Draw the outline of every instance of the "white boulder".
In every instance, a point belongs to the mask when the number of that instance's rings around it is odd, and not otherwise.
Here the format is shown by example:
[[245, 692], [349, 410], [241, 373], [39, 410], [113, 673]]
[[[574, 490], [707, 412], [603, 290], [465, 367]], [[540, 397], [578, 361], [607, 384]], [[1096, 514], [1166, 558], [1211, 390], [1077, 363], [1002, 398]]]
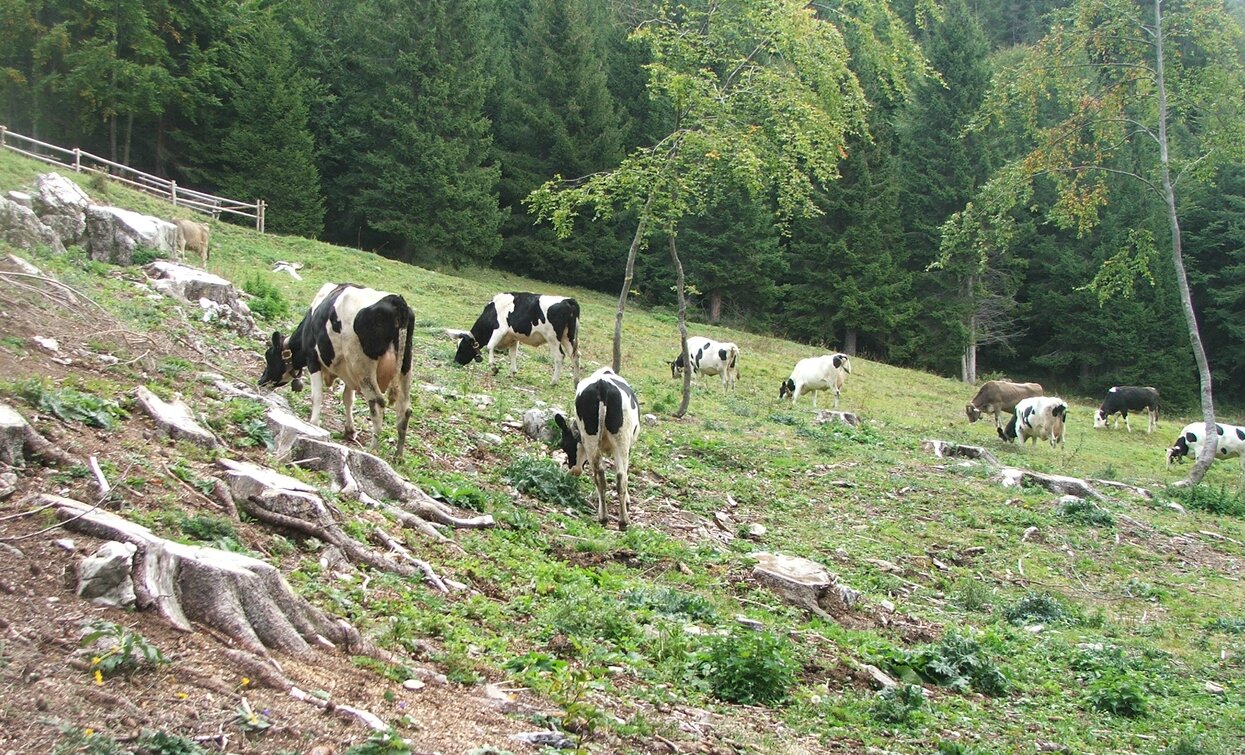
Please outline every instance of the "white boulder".
[[122, 265], [132, 264], [136, 249], [143, 247], [171, 256], [175, 251], [176, 226], [162, 219], [115, 207], [92, 205], [86, 211], [87, 248], [91, 259]]

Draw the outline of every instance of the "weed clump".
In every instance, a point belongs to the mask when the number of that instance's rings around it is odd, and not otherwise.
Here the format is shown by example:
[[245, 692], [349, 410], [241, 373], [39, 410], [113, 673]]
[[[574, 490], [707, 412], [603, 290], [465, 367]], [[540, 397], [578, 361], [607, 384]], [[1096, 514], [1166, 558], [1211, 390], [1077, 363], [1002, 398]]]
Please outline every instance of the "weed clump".
[[1206, 622], [1205, 629], [1209, 632], [1215, 632], [1234, 635], [1245, 634], [1245, 617], [1217, 617]]
[[80, 422], [89, 426], [109, 430], [115, 429], [119, 421], [128, 417], [128, 412], [115, 401], [69, 387], [58, 387], [45, 380], [32, 379], [18, 383], [14, 386], [16, 394], [40, 411], [53, 415], [66, 422]]
[[1240, 491], [1234, 490], [1225, 485], [1201, 484], [1187, 487], [1169, 487], [1166, 494], [1187, 508], [1200, 510], [1217, 515], [1225, 515], [1245, 518], [1245, 495]]
[[707, 647], [697, 653], [695, 662], [700, 674], [708, 683], [710, 692], [719, 699], [742, 704], [776, 705], [788, 697], [789, 689], [794, 685], [796, 667], [795, 652], [789, 640], [772, 632], [734, 628], [729, 635], [711, 639]]
[[254, 297], [248, 302], [248, 306], [252, 313], [266, 321], [270, 321], [286, 317], [290, 312], [290, 307], [276, 286], [258, 275], [254, 275], [245, 281], [243, 287], [244, 291]]
[[1114, 516], [1108, 511], [1098, 506], [1091, 501], [1080, 498], [1075, 498], [1060, 505], [1057, 513], [1063, 518], [1074, 523], [1102, 527], [1114, 527], [1115, 523]]
[[1093, 709], [1129, 718], [1137, 718], [1145, 716], [1147, 712], [1147, 697], [1144, 688], [1128, 674], [1111, 674], [1092, 681], [1085, 699]]
[[927, 703], [921, 686], [914, 684], [904, 684], [884, 689], [878, 694], [872, 707], [872, 715], [877, 720], [886, 723], [905, 723], [915, 713], [925, 708]]
[[1008, 607], [1004, 614], [1006, 619], [1011, 623], [1017, 625], [1031, 623], [1056, 624], [1071, 624], [1075, 620], [1072, 612], [1062, 600], [1048, 593], [1040, 592], [1030, 592]]
[[979, 639], [971, 634], [949, 631], [938, 644], [924, 646], [913, 651], [889, 649], [881, 660], [897, 676], [910, 682], [923, 681], [947, 687], [963, 692], [971, 689], [986, 695], [1001, 696], [1008, 692], [1010, 684], [1005, 674], [991, 658]]
[[506, 467], [502, 472], [503, 476], [523, 494], [532, 496], [543, 502], [557, 506], [583, 510], [588, 510], [580, 492], [578, 478], [571, 475], [552, 459], [529, 456], [524, 456]]

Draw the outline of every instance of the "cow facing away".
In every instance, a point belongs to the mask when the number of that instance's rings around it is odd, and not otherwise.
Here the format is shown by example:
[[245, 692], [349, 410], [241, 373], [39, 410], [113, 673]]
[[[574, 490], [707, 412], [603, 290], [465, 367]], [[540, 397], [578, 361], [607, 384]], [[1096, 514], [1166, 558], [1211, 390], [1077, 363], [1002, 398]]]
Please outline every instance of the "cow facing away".
[[[1197, 459], [1201, 451], [1206, 426], [1205, 422], [1195, 422], [1185, 426], [1170, 448], [1166, 452], [1166, 460], [1168, 466], [1177, 461], [1183, 462], [1186, 456]], [[1241, 457], [1242, 469], [1245, 473], [1245, 428], [1234, 425], [1217, 423], [1218, 437], [1215, 459]]]
[[175, 254], [178, 261], [185, 261], [185, 254], [187, 250], [195, 252], [199, 255], [202, 267], [206, 267], [209, 256], [209, 244], [211, 229], [210, 224], [184, 219], [172, 219], [176, 227], [175, 238]]
[[984, 414], [994, 414], [997, 430], [1003, 427], [1000, 418], [1001, 413], [1015, 414], [1017, 404], [1025, 399], [1044, 395], [1043, 387], [1037, 383], [1016, 383], [992, 380], [982, 384], [974, 398], [966, 405], [965, 409], [970, 423], [977, 422]]
[[629, 522], [628, 474], [630, 453], [639, 435], [639, 406], [634, 392], [628, 382], [608, 368], [601, 368], [578, 384], [575, 399], [576, 418], [570, 422], [561, 413], [555, 414], [555, 421], [562, 431], [561, 446], [572, 474], [577, 476], [587, 469], [592, 476], [597, 491], [598, 519], [603, 525], [608, 523], [606, 482], [603, 461], [607, 454], [613, 458], [619, 504], [619, 528], [625, 531]]
[[319, 426], [324, 393], [338, 378], [344, 383], [345, 437], [353, 441], [355, 433], [352, 410], [355, 391], [361, 393], [367, 401], [373, 425], [372, 450], [378, 449], [387, 395], [397, 414], [397, 457], [402, 456], [410, 414], [410, 391], [414, 314], [401, 296], [347, 284], [326, 283], [316, 295], [303, 319], [286, 339], [279, 331], [273, 333], [265, 355], [266, 368], [258, 383], [261, 387], [279, 387], [290, 382], [295, 390], [301, 390], [301, 374], [305, 368], [310, 374], [312, 397], [311, 424]]
[[548, 345], [554, 366], [552, 384], [556, 385], [559, 380], [564, 356], [571, 356], [575, 379], [579, 378], [578, 328], [580, 311], [578, 303], [572, 298], [522, 292], [498, 293], [485, 308], [472, 327], [469, 335], [462, 336], [455, 357], [455, 362], [463, 367], [473, 361], [482, 361], [482, 349], [488, 350], [488, 363], [494, 374], [498, 371], [493, 362], [495, 348], [510, 349], [511, 377], [517, 373], [517, 356], [519, 343], [531, 346]]
[[1064, 401], [1056, 397], [1037, 396], [1022, 400], [1015, 407], [1015, 413], [1006, 427], [997, 429], [999, 437], [1007, 442], [1011, 442], [1019, 438], [1022, 445], [1029, 440], [1033, 440], [1036, 446], [1038, 440], [1048, 440], [1053, 448], [1063, 443], [1068, 407]]
[[[1147, 433], [1152, 432], [1158, 425], [1159, 403], [1159, 392], [1154, 387], [1114, 386], [1108, 390], [1099, 409], [1095, 413], [1094, 428], [1106, 427], [1112, 414], [1121, 414], [1127, 429], [1131, 433], [1131, 427], [1128, 416], [1129, 411], [1137, 411], [1146, 410], [1149, 417]], [[1114, 427], [1118, 430], [1119, 418], [1115, 419]]]
[[[720, 342], [701, 336], [692, 336], [687, 339], [687, 347], [693, 375], [721, 376], [724, 395], [728, 390], [734, 390], [738, 375], [739, 348], [736, 344], [729, 342]], [[670, 364], [672, 378], [677, 377], [684, 368], [682, 352]]]
[[851, 369], [850, 361], [848, 355], [841, 353], [803, 359], [798, 362], [788, 379], [781, 384], [779, 394], [780, 399], [791, 396], [793, 405], [803, 393], [813, 392], [813, 408], [817, 408], [817, 392], [831, 389], [834, 393], [834, 409], [838, 408], [841, 390]]

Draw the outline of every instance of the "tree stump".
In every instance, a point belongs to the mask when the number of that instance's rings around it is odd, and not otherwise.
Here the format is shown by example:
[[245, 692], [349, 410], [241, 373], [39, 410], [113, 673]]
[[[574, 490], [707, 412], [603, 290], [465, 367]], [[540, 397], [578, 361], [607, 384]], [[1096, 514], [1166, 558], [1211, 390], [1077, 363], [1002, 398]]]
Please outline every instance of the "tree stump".
[[990, 452], [981, 446], [963, 445], [936, 439], [924, 439], [921, 444], [921, 449], [939, 458], [958, 457], [979, 460], [995, 466], [999, 466], [999, 460]]
[[1106, 498], [1085, 480], [1068, 476], [1047, 474], [1016, 468], [1007, 467], [999, 470], [999, 479], [1004, 487], [1018, 487], [1026, 485], [1031, 485], [1043, 488], [1059, 495], [1071, 495], [1083, 498], [1091, 498], [1097, 500], [1102, 500]]
[[0, 463], [13, 467], [23, 467], [26, 458], [38, 458], [46, 462], [63, 466], [81, 465], [81, 461], [52, 444], [33, 428], [19, 412], [8, 404], [0, 402]]
[[859, 597], [859, 593], [830, 575], [824, 567], [808, 559], [765, 552], [754, 552], [749, 556], [757, 560], [752, 576], [788, 602], [803, 607], [824, 618], [835, 620], [850, 610]]

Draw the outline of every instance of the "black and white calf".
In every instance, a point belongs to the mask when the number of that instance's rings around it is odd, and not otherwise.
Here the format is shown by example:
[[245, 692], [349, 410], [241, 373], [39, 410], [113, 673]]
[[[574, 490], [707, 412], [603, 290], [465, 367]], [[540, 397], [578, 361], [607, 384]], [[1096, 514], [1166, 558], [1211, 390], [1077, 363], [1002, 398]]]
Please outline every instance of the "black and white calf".
[[1036, 446], [1037, 440], [1048, 440], [1053, 448], [1063, 442], [1068, 409], [1067, 405], [1061, 398], [1039, 396], [1025, 399], [1016, 404], [1014, 415], [1006, 427], [997, 429], [999, 437], [1006, 441], [1011, 442], [1019, 438], [1022, 445], [1029, 440], [1033, 440]]
[[[1205, 422], [1195, 422], [1186, 425], [1166, 453], [1166, 459], [1169, 466], [1174, 462], [1181, 461], [1187, 456], [1196, 461], [1201, 451], [1206, 426]], [[1237, 456], [1241, 458], [1243, 472], [1245, 469], [1245, 428], [1234, 425], [1217, 423], [1218, 437], [1215, 459]]]
[[[687, 339], [688, 353], [693, 375], [721, 375], [724, 395], [728, 389], [733, 390], [738, 377], [739, 347], [731, 342], [720, 342], [701, 336], [692, 336]], [[670, 364], [672, 378], [677, 376], [684, 368], [682, 352]]]
[[456, 363], [465, 366], [474, 360], [482, 361], [482, 349], [487, 349], [489, 367], [493, 368], [494, 349], [510, 349], [511, 376], [516, 375], [518, 344], [537, 346], [548, 344], [554, 365], [552, 384], [558, 383], [564, 356], [571, 355], [575, 379], [578, 379], [579, 361], [577, 336], [580, 312], [578, 303], [572, 298], [522, 292], [498, 293], [485, 308], [467, 335], [462, 336], [455, 358]]
[[834, 409], [838, 408], [841, 390], [851, 369], [848, 355], [840, 353], [803, 359], [798, 362], [788, 379], [780, 385], [779, 399], [792, 396], [793, 405], [803, 393], [812, 392], [814, 410], [817, 406], [817, 392], [823, 390], [834, 390]]
[[[1111, 416], [1118, 413], [1123, 417], [1127, 430], [1132, 432], [1128, 417], [1129, 411], [1137, 411], [1146, 410], [1149, 417], [1147, 433], [1152, 432], [1158, 425], [1159, 403], [1159, 392], [1154, 387], [1114, 386], [1108, 390], [1100, 407], [1095, 413], [1094, 428], [1106, 427]], [[1118, 428], [1119, 421], [1117, 417], [1114, 427]]]
[[373, 425], [372, 450], [378, 448], [386, 397], [396, 406], [398, 435], [397, 456], [402, 456], [410, 414], [410, 391], [414, 314], [400, 295], [347, 284], [326, 283], [318, 292], [303, 319], [286, 339], [279, 331], [273, 333], [265, 355], [265, 369], [257, 383], [262, 387], [279, 387], [291, 382], [294, 390], [302, 390], [301, 375], [305, 368], [310, 374], [312, 397], [311, 423], [319, 427], [324, 391], [340, 378], [344, 384], [345, 436], [352, 440], [355, 433], [352, 412], [354, 393], [359, 391], [367, 400]]
[[602, 462], [607, 454], [611, 455], [614, 463], [620, 509], [619, 528], [625, 530], [629, 520], [628, 470], [630, 453], [639, 433], [639, 406], [634, 392], [628, 382], [608, 368], [601, 368], [578, 384], [575, 399], [576, 418], [571, 423], [559, 412], [554, 419], [562, 431], [562, 447], [572, 474], [579, 476], [586, 467], [593, 477], [598, 497], [598, 518], [602, 524], [608, 523], [606, 500], [606, 480]]

